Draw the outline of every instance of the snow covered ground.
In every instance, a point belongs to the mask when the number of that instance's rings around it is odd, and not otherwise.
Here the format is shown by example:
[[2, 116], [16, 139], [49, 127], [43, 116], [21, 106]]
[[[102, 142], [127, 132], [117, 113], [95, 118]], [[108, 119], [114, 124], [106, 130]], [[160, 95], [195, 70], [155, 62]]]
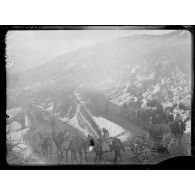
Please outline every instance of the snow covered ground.
[[[17, 121], [13, 121], [11, 124], [7, 125], [6, 126], [7, 137], [7, 141], [13, 145], [14, 145], [13, 150], [15, 152], [18, 154], [19, 154], [26, 158], [27, 157], [29, 157], [32, 153], [33, 151], [31, 147], [25, 143], [24, 137], [28, 132], [30, 130], [29, 125], [30, 125], [28, 121], [29, 120], [25, 115], [25, 127], [26, 128], [22, 129], [22, 124]], [[16, 108], [8, 110], [7, 109], [7, 113], [10, 117], [10, 118], [15, 116], [23, 111], [22, 108]]]
[[13, 151], [14, 151], [20, 154], [24, 157], [29, 157], [32, 153], [33, 152], [31, 147], [25, 143], [24, 137], [28, 132], [30, 130], [28, 126], [27, 128], [20, 130], [18, 130], [19, 124], [14, 121], [11, 125], [11, 129], [9, 133], [7, 134], [7, 138], [8, 142], [14, 145], [15, 145], [13, 149]]
[[128, 140], [132, 135], [132, 133], [126, 130], [117, 124], [106, 119], [102, 117], [93, 117], [96, 123], [100, 128], [100, 129], [105, 128], [108, 130], [110, 137], [117, 137], [122, 141], [124, 142]]

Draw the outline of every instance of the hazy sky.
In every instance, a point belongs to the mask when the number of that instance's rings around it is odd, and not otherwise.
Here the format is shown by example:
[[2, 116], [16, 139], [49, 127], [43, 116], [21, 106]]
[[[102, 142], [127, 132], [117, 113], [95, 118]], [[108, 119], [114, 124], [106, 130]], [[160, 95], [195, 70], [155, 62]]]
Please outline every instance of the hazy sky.
[[40, 65], [49, 61], [56, 57], [69, 51], [74, 50], [92, 45], [101, 42], [115, 38], [123, 36], [129, 36], [135, 34], [162, 34], [172, 32], [169, 30], [55, 30], [47, 30], [43, 31], [9, 31], [7, 34], [7, 42], [6, 42], [8, 54], [8, 66], [9, 66], [8, 70], [13, 73], [22, 71]]

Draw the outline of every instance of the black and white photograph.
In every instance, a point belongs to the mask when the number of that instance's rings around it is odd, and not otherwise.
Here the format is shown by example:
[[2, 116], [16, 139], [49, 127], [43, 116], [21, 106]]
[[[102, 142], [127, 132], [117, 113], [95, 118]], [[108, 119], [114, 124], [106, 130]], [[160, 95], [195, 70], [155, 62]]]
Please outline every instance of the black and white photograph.
[[188, 28], [178, 29], [172, 29], [156, 27], [151, 28], [146, 26], [131, 28], [87, 26], [80, 28], [65, 29], [61, 28], [41, 29], [13, 29], [7, 31], [5, 40], [6, 48], [6, 161], [9, 166], [55, 166], [94, 165], [121, 165], [156, 165], [172, 158], [192, 156], [191, 138], [192, 90], [192, 54], [192, 33]]

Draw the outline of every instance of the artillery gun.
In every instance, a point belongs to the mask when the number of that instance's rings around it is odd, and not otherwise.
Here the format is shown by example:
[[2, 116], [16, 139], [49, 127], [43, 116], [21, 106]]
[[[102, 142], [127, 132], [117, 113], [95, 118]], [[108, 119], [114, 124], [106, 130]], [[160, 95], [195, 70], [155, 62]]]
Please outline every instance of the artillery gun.
[[133, 153], [137, 158], [139, 160], [143, 162], [143, 163], [147, 163], [159, 157], [161, 152], [164, 152], [170, 155], [175, 155], [177, 152], [177, 141], [176, 137], [172, 134], [172, 131], [170, 127], [164, 124], [156, 124], [149, 127], [147, 128], [148, 132], [142, 136], [138, 136], [133, 139], [129, 145], [130, 148]]

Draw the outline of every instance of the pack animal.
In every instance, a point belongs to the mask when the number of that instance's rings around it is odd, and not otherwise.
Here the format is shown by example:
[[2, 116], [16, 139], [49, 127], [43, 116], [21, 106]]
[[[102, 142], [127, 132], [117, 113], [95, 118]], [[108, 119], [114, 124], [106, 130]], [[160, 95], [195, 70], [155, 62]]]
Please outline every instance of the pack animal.
[[[121, 150], [124, 151], [125, 151], [124, 147], [120, 139], [115, 137], [110, 137], [109, 139], [111, 140], [111, 144], [109, 145], [110, 151], [107, 152], [114, 152], [114, 157], [113, 162], [117, 162], [117, 161], [119, 157], [122, 161]], [[103, 142], [102, 138], [95, 139], [90, 136], [88, 136], [88, 143], [90, 143], [92, 139], [94, 143], [94, 146], [93, 151], [94, 151], [96, 155], [95, 156], [95, 162], [98, 161], [102, 161], [103, 159], [103, 154], [106, 152], [103, 152], [102, 146]]]

